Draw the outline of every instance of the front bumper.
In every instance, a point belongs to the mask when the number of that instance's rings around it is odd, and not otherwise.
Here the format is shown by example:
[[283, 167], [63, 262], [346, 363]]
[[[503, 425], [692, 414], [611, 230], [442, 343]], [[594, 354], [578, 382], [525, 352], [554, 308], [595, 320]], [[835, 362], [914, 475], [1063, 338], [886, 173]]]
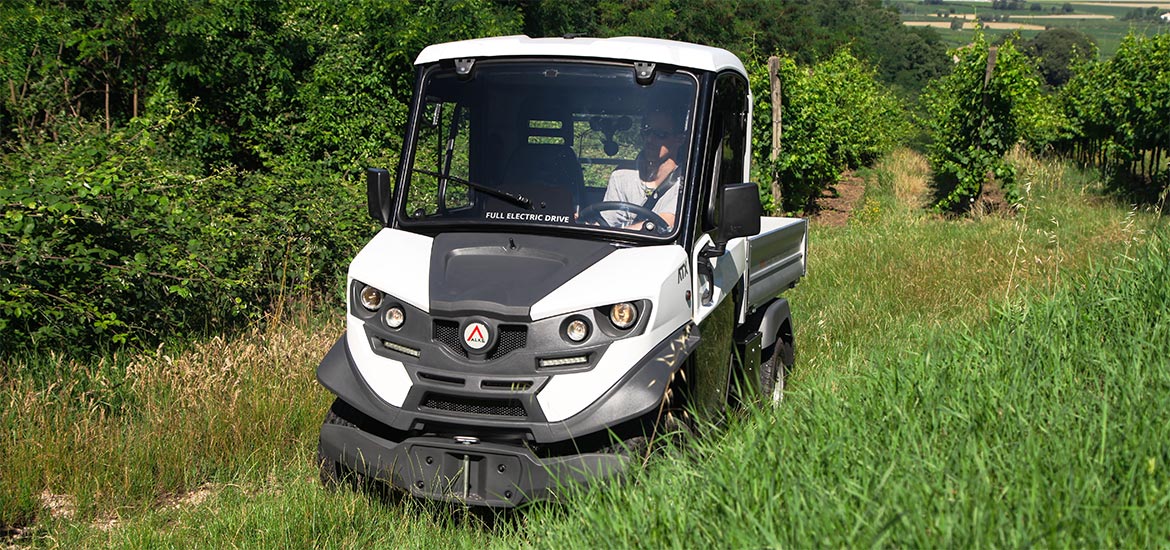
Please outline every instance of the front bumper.
[[[615, 438], [623, 440], [647, 434], [646, 424], [654, 420], [671, 377], [700, 341], [697, 326], [686, 324], [634, 364], [622, 379], [582, 412], [561, 422], [547, 422], [539, 414], [515, 419], [495, 415], [436, 410], [418, 406], [431, 391], [454, 391], [417, 377], [404, 407], [396, 407], [378, 398], [359, 375], [342, 337], [318, 367], [318, 380], [351, 409], [351, 425], [327, 424], [321, 428], [320, 453], [351, 470], [387, 482], [418, 497], [493, 507], [513, 507], [531, 501], [556, 497], [559, 488], [570, 484], [604, 480], [623, 472], [628, 459], [620, 454], [599, 451], [612, 446]], [[466, 445], [455, 438], [468, 435], [481, 441]], [[467, 390], [468, 399], [489, 394]], [[532, 401], [521, 401], [528, 411]], [[535, 387], [527, 395], [534, 396]]]
[[320, 450], [351, 470], [388, 483], [417, 497], [471, 505], [501, 508], [515, 507], [528, 502], [553, 498], [567, 485], [607, 479], [623, 472], [630, 458], [618, 454], [592, 453], [541, 459], [525, 447], [485, 442], [463, 443], [451, 438], [427, 436], [414, 437], [395, 443], [355, 428], [341, 425], [324, 425], [321, 432]]

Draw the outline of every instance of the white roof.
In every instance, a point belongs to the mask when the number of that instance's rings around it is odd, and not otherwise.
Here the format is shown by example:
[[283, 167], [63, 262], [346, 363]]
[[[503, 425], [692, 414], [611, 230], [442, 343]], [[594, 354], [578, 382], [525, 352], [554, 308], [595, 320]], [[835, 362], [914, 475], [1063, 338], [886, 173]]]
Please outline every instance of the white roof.
[[667, 40], [636, 37], [619, 37], [603, 39], [579, 37], [575, 38], [532, 38], [522, 35], [468, 40], [432, 45], [425, 48], [415, 61], [416, 66], [447, 59], [505, 57], [568, 57], [651, 62], [709, 71], [733, 69], [747, 76], [743, 64], [735, 55], [725, 49]]

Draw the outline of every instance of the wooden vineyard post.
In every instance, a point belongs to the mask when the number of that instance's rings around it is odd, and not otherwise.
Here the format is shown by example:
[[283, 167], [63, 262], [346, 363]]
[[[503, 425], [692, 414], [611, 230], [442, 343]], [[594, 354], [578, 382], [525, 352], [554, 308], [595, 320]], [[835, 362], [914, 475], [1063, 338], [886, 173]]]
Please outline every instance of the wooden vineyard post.
[[771, 190], [775, 213], [782, 211], [782, 193], [777, 171], [775, 165], [780, 153], [782, 133], [782, 92], [779, 77], [779, 57], [771, 56], [768, 60], [768, 69], [771, 88], [772, 120], [772, 143], [770, 157], [773, 166], [771, 170]]

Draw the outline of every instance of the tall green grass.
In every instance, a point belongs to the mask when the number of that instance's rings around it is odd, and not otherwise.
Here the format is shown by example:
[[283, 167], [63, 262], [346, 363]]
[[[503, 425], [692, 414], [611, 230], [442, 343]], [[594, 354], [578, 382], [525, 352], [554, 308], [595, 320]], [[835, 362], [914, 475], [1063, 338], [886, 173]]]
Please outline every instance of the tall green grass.
[[953, 547], [1022, 546], [1156, 547], [1170, 539], [1170, 234], [1163, 228], [1137, 255], [1098, 265], [1052, 296], [1033, 296], [996, 309], [989, 321], [971, 326], [957, 325], [933, 330], [921, 347], [905, 355], [882, 349], [856, 355], [851, 373], [827, 382], [797, 386], [778, 410], [756, 410], [718, 439], [698, 442], [691, 460], [663, 462], [620, 490], [598, 491], [576, 504], [568, 518], [555, 517], [531, 527], [549, 547], [596, 547], [615, 543], [644, 547], [869, 546]]
[[789, 294], [796, 320], [798, 364], [784, 404], [776, 410], [752, 410], [715, 435], [656, 459], [625, 483], [588, 491], [560, 506], [534, 507], [487, 526], [474, 516], [413, 502], [321, 491], [313, 462], [319, 423], [331, 397], [315, 383], [313, 368], [341, 331], [340, 306], [276, 314], [267, 326], [208, 341], [93, 365], [43, 357], [0, 367], [0, 529], [20, 528], [19, 544], [76, 547], [240, 546], [267, 547], [699, 546], [924, 545], [1146, 545], [1166, 541], [1168, 476], [1167, 287], [1165, 222], [1150, 214], [1103, 199], [1092, 176], [1018, 155], [1014, 160], [1028, 192], [1016, 215], [943, 220], [916, 207], [926, 182], [922, 158], [901, 150], [870, 171], [863, 211], [845, 228], [812, 226], [808, 277]]

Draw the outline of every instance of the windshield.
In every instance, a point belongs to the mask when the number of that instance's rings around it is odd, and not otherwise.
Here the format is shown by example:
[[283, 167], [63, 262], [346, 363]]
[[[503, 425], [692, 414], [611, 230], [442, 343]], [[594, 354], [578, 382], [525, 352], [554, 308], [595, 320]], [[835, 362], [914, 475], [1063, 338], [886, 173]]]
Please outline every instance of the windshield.
[[401, 218], [404, 225], [429, 224], [558, 226], [587, 231], [609, 229], [644, 235], [662, 236], [674, 233], [684, 193], [686, 153], [690, 148], [697, 83], [691, 74], [660, 72], [649, 86], [636, 83], [632, 65], [549, 62], [480, 62], [476, 64], [471, 78], [459, 78], [451, 68], [428, 71], [423, 84], [423, 100], [416, 115], [414, 151], [405, 181], [406, 206]]

